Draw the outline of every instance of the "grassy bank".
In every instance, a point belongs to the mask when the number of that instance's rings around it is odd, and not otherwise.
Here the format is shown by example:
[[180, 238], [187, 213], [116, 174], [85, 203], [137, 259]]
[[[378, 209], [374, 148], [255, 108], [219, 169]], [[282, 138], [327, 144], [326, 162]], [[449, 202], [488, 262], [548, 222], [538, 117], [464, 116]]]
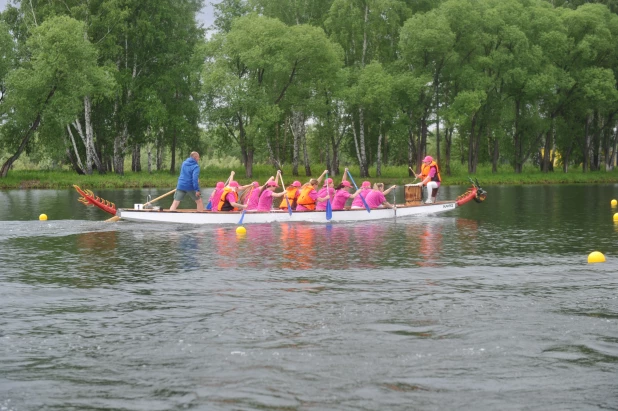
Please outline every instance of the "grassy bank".
[[[70, 188], [74, 184], [90, 189], [103, 188], [175, 188], [178, 174], [171, 175], [168, 171], [149, 174], [145, 172], [138, 173], [128, 172], [123, 176], [113, 174], [84, 176], [68, 171], [17, 170], [9, 172], [8, 178], [0, 179], [0, 189], [53, 189]], [[579, 184], [618, 183], [618, 169], [611, 172], [600, 171], [583, 173], [577, 168], [565, 174], [561, 170], [550, 173], [543, 173], [530, 166], [520, 174], [516, 174], [508, 167], [504, 167], [494, 174], [489, 166], [482, 166], [473, 177], [478, 179], [481, 185], [559, 184]], [[412, 181], [405, 167], [383, 167], [381, 177], [367, 179], [373, 182], [381, 181], [387, 184], [403, 185]], [[217, 181], [227, 180], [231, 170], [223, 168], [205, 167], [201, 171], [200, 184], [204, 187], [213, 187]], [[255, 165], [252, 179], [244, 178], [244, 169], [237, 169], [235, 177], [242, 185], [255, 180], [263, 182], [276, 172], [270, 165]], [[463, 167], [454, 167], [453, 176], [442, 175], [444, 185], [469, 185], [467, 170]], [[304, 176], [305, 172], [304, 167], [299, 169], [301, 176], [292, 177], [291, 167], [283, 167], [284, 183], [289, 184], [294, 180], [308, 181], [309, 177]], [[313, 176], [318, 176], [324, 170], [324, 166], [313, 165], [311, 169]], [[358, 167], [349, 167], [357, 184], [362, 180], [359, 175]], [[371, 168], [370, 175], [375, 176], [375, 168]], [[339, 181], [341, 176], [337, 176], [334, 180]]]

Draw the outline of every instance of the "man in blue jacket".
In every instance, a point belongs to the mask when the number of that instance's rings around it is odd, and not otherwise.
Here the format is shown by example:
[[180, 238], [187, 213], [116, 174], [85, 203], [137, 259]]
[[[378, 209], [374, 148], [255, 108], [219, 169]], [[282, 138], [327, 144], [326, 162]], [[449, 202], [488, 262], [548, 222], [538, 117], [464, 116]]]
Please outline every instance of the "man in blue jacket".
[[182, 199], [188, 194], [197, 203], [197, 211], [204, 211], [204, 207], [200, 192], [199, 181], [200, 167], [198, 162], [200, 158], [199, 153], [193, 152], [189, 156], [182, 164], [173, 203], [170, 208], [170, 211], [176, 210]]

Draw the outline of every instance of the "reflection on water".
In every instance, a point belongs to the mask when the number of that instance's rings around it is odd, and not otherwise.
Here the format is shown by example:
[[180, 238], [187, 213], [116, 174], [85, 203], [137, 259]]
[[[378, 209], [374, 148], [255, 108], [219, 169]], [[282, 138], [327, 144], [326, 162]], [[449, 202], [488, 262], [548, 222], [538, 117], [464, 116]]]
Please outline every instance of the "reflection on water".
[[436, 266], [440, 259], [441, 250], [442, 250], [441, 244], [443, 240], [442, 235], [442, 229], [441, 225], [435, 224], [425, 224], [423, 227], [423, 231], [420, 236], [420, 244], [419, 251], [422, 261], [418, 263], [421, 266]]
[[281, 233], [278, 241], [280, 242], [282, 255], [286, 262], [286, 268], [293, 270], [305, 270], [310, 269], [313, 265], [315, 260], [318, 260], [323, 257], [315, 253], [315, 239], [314, 230], [321, 228], [310, 225], [302, 224], [294, 224], [284, 223], [280, 225], [281, 229]]
[[[245, 235], [236, 235], [236, 226], [192, 226], [102, 222], [106, 215], [69, 199], [71, 191], [0, 192], [0, 410], [77, 409], [81, 410], [256, 409], [450, 409], [481, 410], [510, 409], [617, 409], [618, 313], [614, 211], [609, 207], [613, 186], [583, 187], [490, 187], [488, 199], [439, 216], [357, 223], [327, 224], [249, 224]], [[119, 204], [139, 203], [152, 190], [124, 190], [96, 193]], [[603, 251], [609, 262], [588, 266], [585, 259], [591, 250]], [[440, 195], [454, 197], [465, 188], [445, 187]], [[42, 211], [53, 217], [49, 222], [35, 220]]]
[[102, 256], [113, 254], [113, 253], [117, 247], [117, 243], [118, 231], [105, 231], [103, 232], [96, 232], [80, 233], [75, 236], [76, 244], [75, 242], [76, 248], [86, 255], [104, 255]]

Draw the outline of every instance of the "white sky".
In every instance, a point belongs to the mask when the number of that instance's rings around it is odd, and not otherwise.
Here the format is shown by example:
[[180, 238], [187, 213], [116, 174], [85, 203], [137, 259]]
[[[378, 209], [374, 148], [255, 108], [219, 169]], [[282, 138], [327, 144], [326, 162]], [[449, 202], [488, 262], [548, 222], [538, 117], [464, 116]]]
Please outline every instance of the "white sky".
[[[221, 0], [206, 0], [205, 5], [201, 12], [198, 16], [198, 20], [203, 23], [206, 28], [210, 26], [213, 22], [214, 18], [213, 13], [214, 9], [212, 6], [213, 3], [217, 3]], [[6, 6], [12, 0], [0, 0], [0, 11], [5, 10]]]

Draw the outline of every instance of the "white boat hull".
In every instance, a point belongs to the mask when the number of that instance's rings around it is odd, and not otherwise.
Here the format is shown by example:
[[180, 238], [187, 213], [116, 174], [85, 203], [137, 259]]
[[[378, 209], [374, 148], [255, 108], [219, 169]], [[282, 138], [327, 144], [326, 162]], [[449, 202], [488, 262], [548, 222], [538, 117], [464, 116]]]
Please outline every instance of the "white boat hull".
[[[290, 215], [287, 210], [273, 210], [269, 212], [255, 212], [247, 211], [243, 218], [242, 224], [282, 222], [307, 222], [318, 223], [364, 221], [434, 214], [454, 210], [458, 205], [456, 201], [447, 201], [434, 204], [427, 204], [408, 206], [399, 206], [395, 209], [373, 209], [369, 212], [365, 209], [332, 211], [332, 220], [327, 220], [325, 211], [295, 211]], [[139, 210], [123, 208], [117, 210], [116, 215], [125, 220], [133, 221], [193, 224], [239, 224], [242, 212], [213, 212], [209, 211], [199, 212], [195, 210], [178, 210], [174, 211], [164, 210]]]

